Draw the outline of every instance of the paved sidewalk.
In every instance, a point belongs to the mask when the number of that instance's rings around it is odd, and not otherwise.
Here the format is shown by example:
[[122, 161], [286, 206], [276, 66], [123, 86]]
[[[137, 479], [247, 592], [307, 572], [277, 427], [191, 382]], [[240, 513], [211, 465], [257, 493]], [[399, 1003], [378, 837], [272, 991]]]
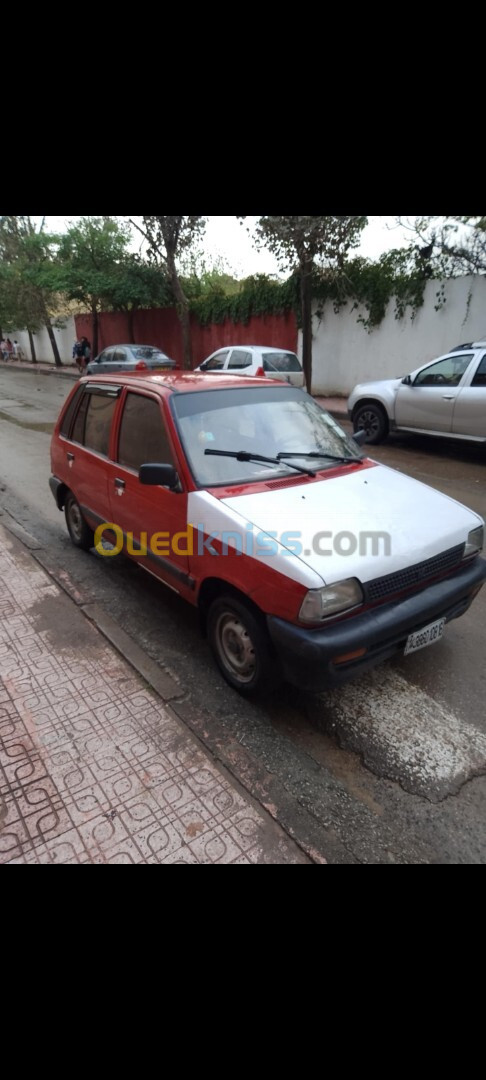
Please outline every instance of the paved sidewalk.
[[344, 418], [348, 419], [347, 404], [347, 398], [335, 397], [324, 397], [313, 395], [317, 403], [337, 418]]
[[59, 368], [53, 363], [40, 362], [34, 363], [27, 361], [10, 360], [6, 362], [0, 359], [0, 370], [24, 371], [35, 372], [46, 375], [56, 375], [73, 379], [79, 378], [79, 372], [74, 362], [67, 364], [63, 364], [62, 368]]
[[220, 769], [170, 708], [113, 648], [74, 603], [50, 578], [17, 538], [0, 525], [0, 863], [308, 863], [312, 862], [270, 815], [260, 808], [224, 770]]

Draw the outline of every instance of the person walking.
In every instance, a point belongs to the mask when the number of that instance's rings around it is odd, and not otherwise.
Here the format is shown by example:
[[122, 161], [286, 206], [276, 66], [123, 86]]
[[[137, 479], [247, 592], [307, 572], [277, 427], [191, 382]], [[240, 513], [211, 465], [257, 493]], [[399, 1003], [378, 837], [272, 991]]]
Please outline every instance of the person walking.
[[8, 360], [12, 359], [13, 355], [13, 345], [12, 341], [8, 338], [7, 339], [5, 345], [7, 353], [7, 358]]
[[83, 349], [84, 371], [91, 360], [91, 345], [87, 337], [83, 336], [81, 339], [81, 344]]

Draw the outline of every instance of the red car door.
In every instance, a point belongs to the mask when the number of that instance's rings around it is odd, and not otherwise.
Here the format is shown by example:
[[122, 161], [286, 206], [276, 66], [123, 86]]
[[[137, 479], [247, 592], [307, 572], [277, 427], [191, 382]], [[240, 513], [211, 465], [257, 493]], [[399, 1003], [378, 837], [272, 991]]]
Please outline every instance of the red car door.
[[89, 524], [94, 528], [110, 514], [107, 467], [112, 423], [120, 391], [119, 387], [87, 384], [84, 388], [76, 413], [73, 426], [68, 438], [61, 433], [56, 452], [60, 459], [59, 473], [76, 498]]
[[127, 550], [149, 570], [175, 590], [190, 599], [193, 589], [190, 575], [186, 533], [187, 527], [187, 491], [172, 491], [165, 487], [142, 485], [137, 477], [140, 465], [148, 463], [172, 464], [180, 472], [167, 429], [159, 396], [134, 388], [125, 392], [122, 402], [114, 455], [116, 463], [110, 462], [108, 485], [111, 515], [110, 520], [122, 530]]

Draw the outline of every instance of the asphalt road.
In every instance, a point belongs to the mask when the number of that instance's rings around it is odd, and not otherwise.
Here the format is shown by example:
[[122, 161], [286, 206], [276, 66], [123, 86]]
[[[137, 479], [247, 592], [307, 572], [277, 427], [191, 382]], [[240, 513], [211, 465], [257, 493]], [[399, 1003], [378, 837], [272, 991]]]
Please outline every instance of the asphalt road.
[[[307, 852], [317, 851], [331, 863], [486, 863], [486, 669], [484, 665], [486, 589], [479, 595], [469, 613], [449, 625], [442, 641], [406, 658], [399, 657], [342, 688], [314, 696], [287, 686], [250, 704], [231, 691], [214, 667], [206, 641], [200, 635], [197, 612], [124, 556], [109, 560], [74, 549], [48, 487], [50, 431], [72, 382], [60, 376], [0, 369], [0, 513], [7, 528], [19, 523], [42, 545], [37, 554], [61, 583], [87, 602], [96, 601], [182, 688], [175, 708], [189, 727], [262, 805], [271, 806], [279, 821]], [[370, 452], [373, 457], [434, 487], [486, 516], [486, 449], [422, 437], [394, 437]]]

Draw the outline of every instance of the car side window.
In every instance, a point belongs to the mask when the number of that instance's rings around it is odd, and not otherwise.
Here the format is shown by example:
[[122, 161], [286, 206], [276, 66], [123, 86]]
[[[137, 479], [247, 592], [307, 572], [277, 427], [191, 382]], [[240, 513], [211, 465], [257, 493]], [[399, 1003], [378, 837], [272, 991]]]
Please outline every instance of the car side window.
[[118, 460], [120, 464], [137, 471], [142, 464], [153, 463], [166, 464], [175, 464], [167, 433], [165, 422], [158, 402], [152, 398], [129, 392], [126, 398], [121, 422], [118, 452]]
[[80, 405], [73, 428], [72, 440], [79, 443], [87, 448], [108, 457], [111, 424], [117, 400], [117, 394], [112, 391], [104, 392], [100, 390], [86, 391]]
[[114, 348], [108, 348], [100, 355], [99, 360], [100, 362], [105, 363], [109, 361], [113, 361], [114, 357]]
[[69, 404], [65, 410], [61, 422], [60, 433], [64, 438], [69, 438], [73, 419], [84, 391], [84, 386], [78, 386], [76, 391]]
[[445, 385], [453, 387], [459, 385], [463, 375], [468, 367], [473, 356], [472, 352], [467, 354], [457, 354], [445, 358], [429, 366], [421, 371], [416, 377], [414, 381], [414, 386], [436, 386]]
[[236, 369], [234, 368], [242, 369], [251, 366], [252, 362], [252, 355], [247, 351], [239, 349], [233, 349], [229, 360], [228, 369]]
[[229, 353], [229, 349], [218, 353], [207, 361], [203, 366], [205, 371], [214, 370], [219, 370], [223, 368]]
[[472, 387], [486, 387], [486, 353], [482, 359], [475, 374], [471, 384]]
[[123, 363], [127, 361], [128, 357], [127, 358], [127, 353], [125, 349], [117, 348], [115, 351], [113, 358], [115, 362], [119, 363]]

